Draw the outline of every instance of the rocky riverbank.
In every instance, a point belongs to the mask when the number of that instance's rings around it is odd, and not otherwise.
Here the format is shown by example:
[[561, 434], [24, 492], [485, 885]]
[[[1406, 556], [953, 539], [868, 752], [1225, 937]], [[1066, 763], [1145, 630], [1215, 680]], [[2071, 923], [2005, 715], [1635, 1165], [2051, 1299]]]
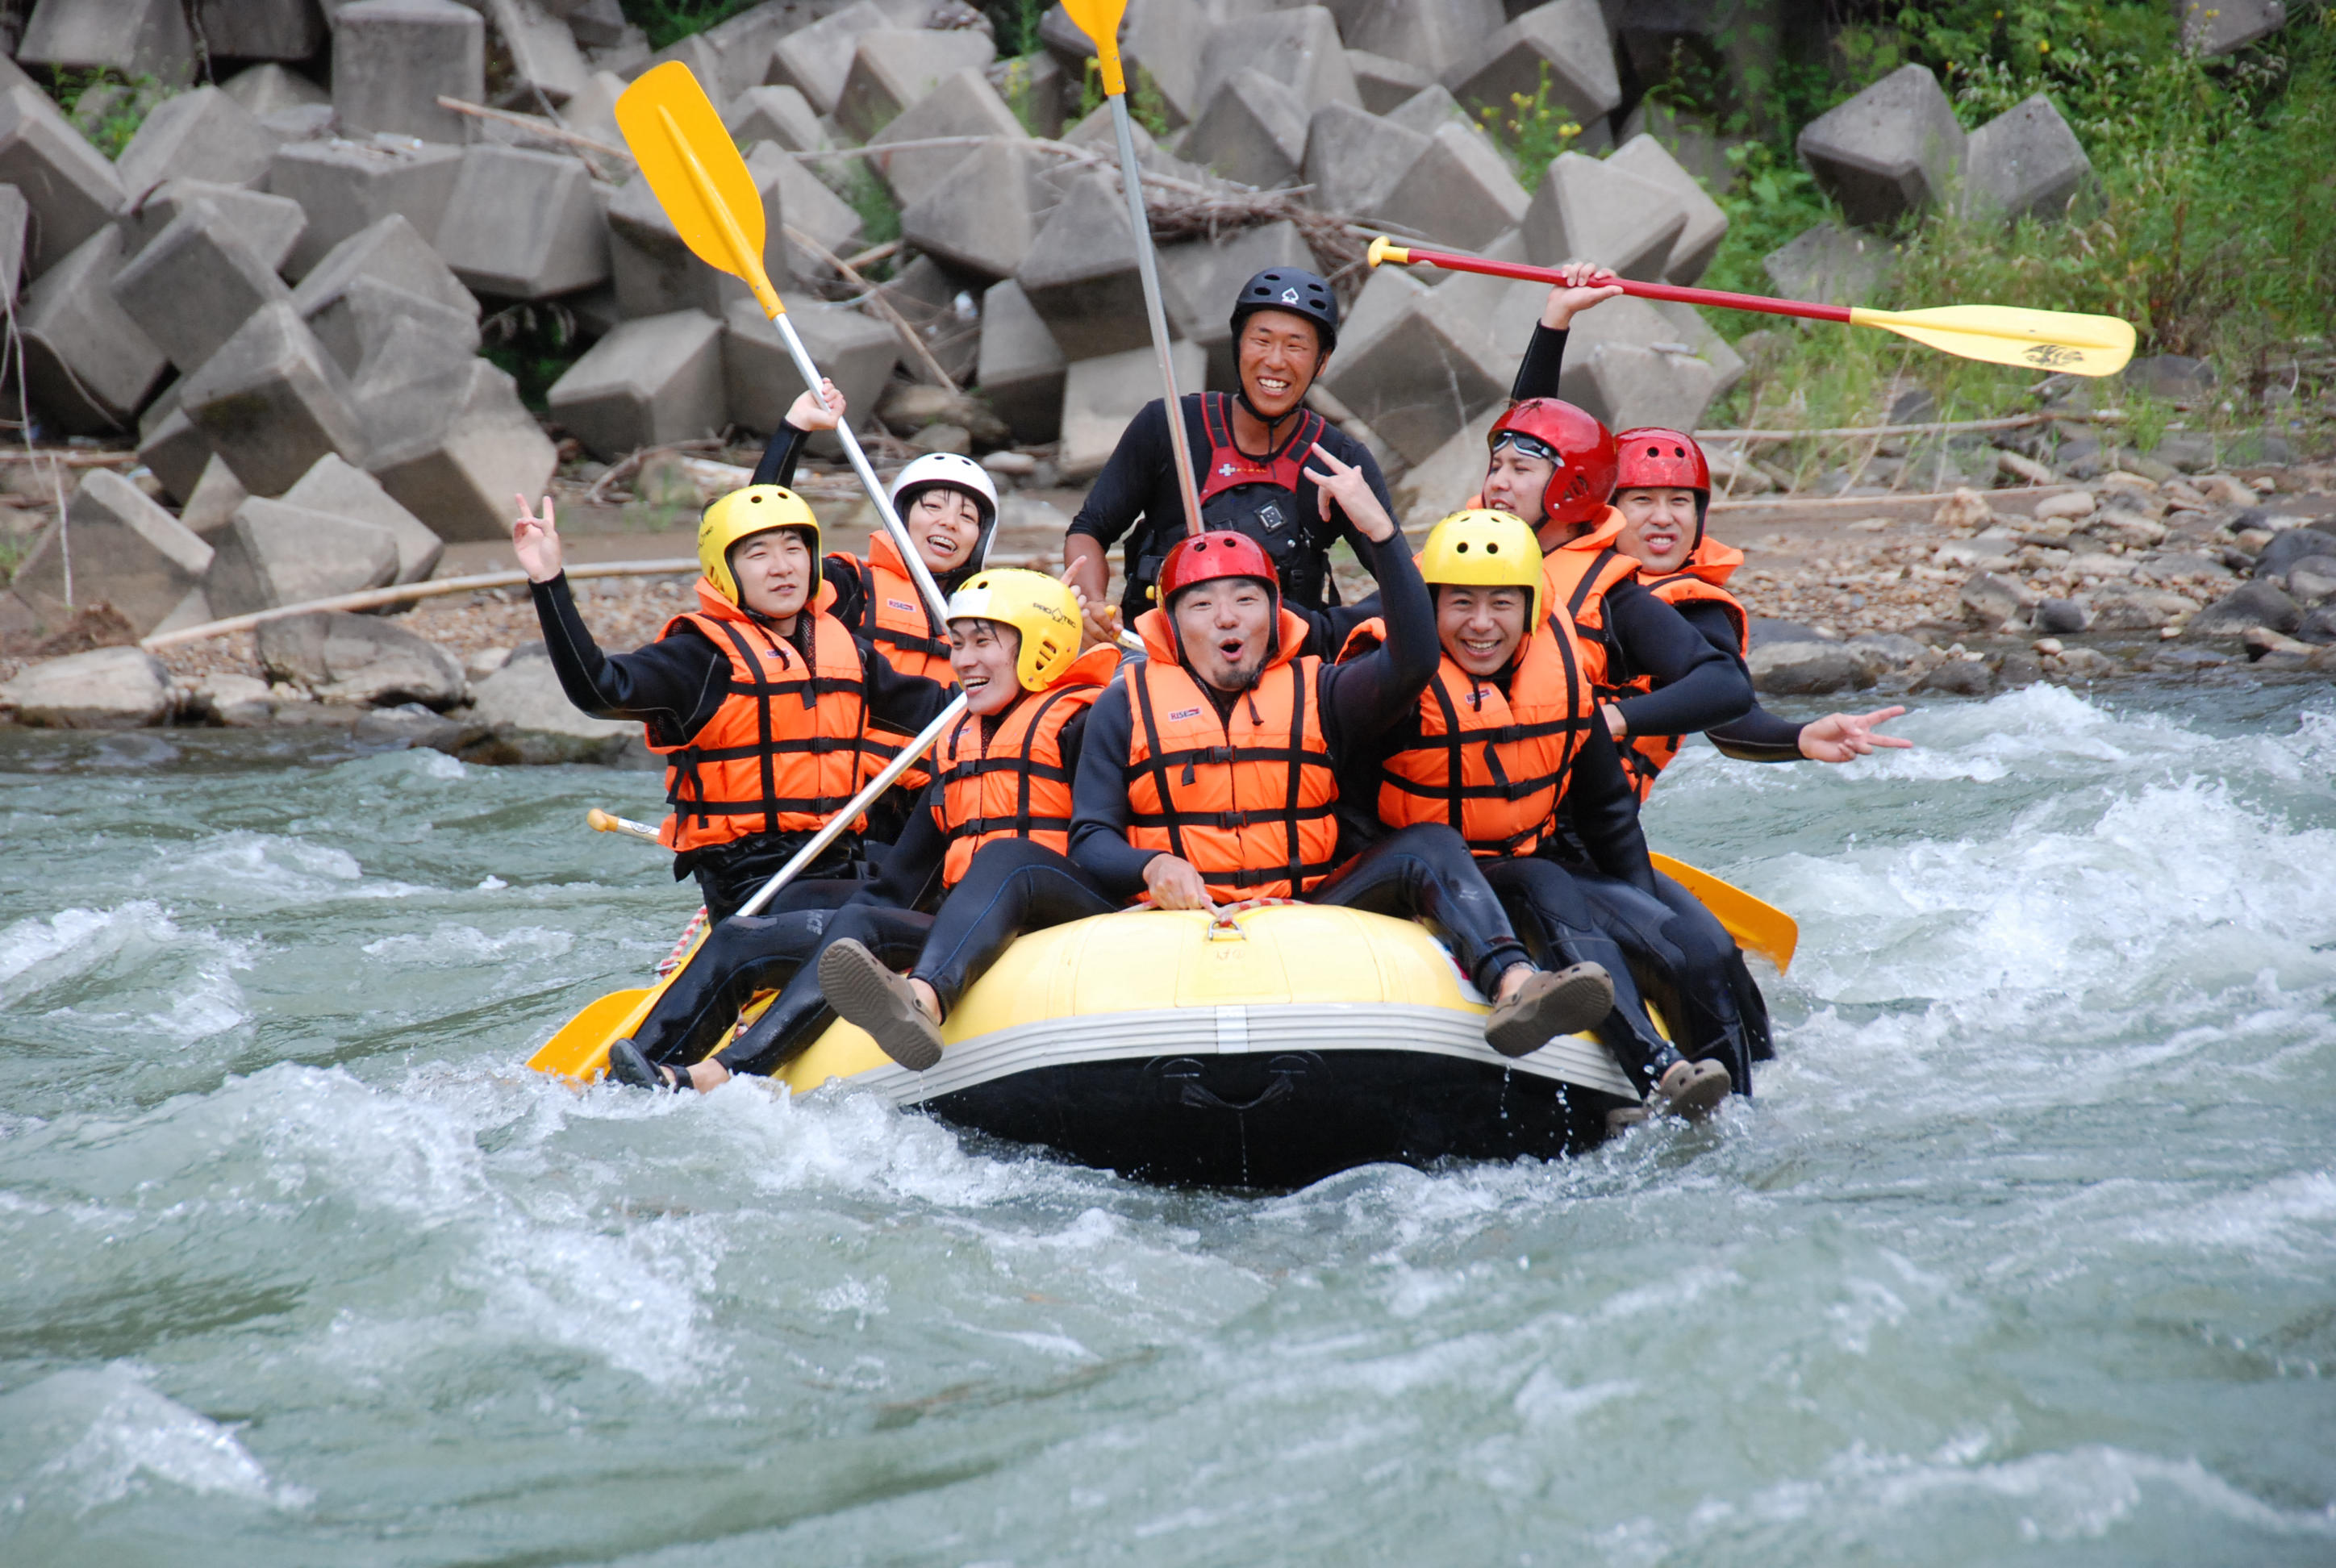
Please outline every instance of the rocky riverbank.
[[[2156, 479], [2113, 470], [2088, 484], [1930, 498], [1794, 499], [1718, 504], [1710, 527], [1748, 557], [1733, 585], [1756, 616], [1752, 668], [1762, 691], [1786, 696], [1982, 695], [2041, 679], [2084, 685], [2126, 677], [2245, 674], [2336, 675], [2336, 468], [2308, 467]], [[649, 766], [634, 726], [588, 718], [569, 706], [542, 653], [527, 591], [515, 586], [428, 599], [394, 615], [309, 614], [149, 654], [134, 647], [120, 617], [85, 612], [49, 657], [0, 661], [0, 722], [60, 727], [121, 728], [167, 724], [346, 727], [362, 743], [427, 745], [481, 764], [593, 761]], [[686, 575], [579, 579], [575, 590], [595, 631], [611, 649], [641, 645], [692, 600]], [[1032, 566], [1053, 561], [1076, 492], [1023, 492], [1012, 498], [994, 557]], [[686, 551], [682, 533], [616, 541], [587, 531], [579, 543], [653, 544], [661, 557]], [[868, 524], [845, 509], [830, 526], [838, 547], [858, 548]], [[441, 566], [445, 576], [504, 564], [490, 555]]]

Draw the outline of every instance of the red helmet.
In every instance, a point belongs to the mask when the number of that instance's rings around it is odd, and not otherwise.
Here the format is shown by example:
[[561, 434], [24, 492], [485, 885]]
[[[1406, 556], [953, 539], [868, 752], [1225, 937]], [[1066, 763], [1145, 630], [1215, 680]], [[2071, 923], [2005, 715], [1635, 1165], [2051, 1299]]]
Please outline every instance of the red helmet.
[[1577, 524], [1593, 521], [1601, 514], [1614, 489], [1617, 465], [1616, 439], [1598, 419], [1577, 406], [1554, 398], [1533, 398], [1514, 404], [1492, 427], [1488, 445], [1494, 453], [1509, 445], [1554, 464], [1543, 498], [1543, 522]]
[[1640, 427], [1618, 433], [1614, 438], [1619, 453], [1615, 489], [1652, 488], [1687, 488], [1708, 495], [1711, 487], [1708, 462], [1693, 438], [1678, 431], [1657, 427]]
[[1214, 531], [1180, 540], [1169, 551], [1161, 568], [1156, 589], [1162, 608], [1169, 608], [1176, 593], [1204, 581], [1230, 578], [1251, 578], [1263, 580], [1273, 591], [1277, 612], [1280, 605], [1280, 583], [1272, 560], [1259, 543], [1245, 534], [1228, 531]]

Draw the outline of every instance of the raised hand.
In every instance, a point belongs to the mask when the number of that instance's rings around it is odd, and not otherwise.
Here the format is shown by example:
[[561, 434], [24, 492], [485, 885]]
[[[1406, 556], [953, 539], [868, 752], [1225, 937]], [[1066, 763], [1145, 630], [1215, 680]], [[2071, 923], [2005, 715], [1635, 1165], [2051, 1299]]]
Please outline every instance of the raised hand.
[[1359, 466], [1343, 463], [1317, 443], [1310, 451], [1328, 469], [1327, 473], [1309, 467], [1303, 472], [1317, 484], [1319, 511], [1323, 521], [1329, 521], [1334, 502], [1367, 538], [1377, 544], [1394, 537], [1397, 526], [1378, 500]]
[[1541, 317], [1541, 324], [1552, 329], [1567, 329], [1573, 315], [1623, 293], [1612, 269], [1590, 262], [1568, 261], [1556, 269], [1565, 283], [1552, 288]]
[[818, 394], [807, 390], [794, 399], [785, 417], [786, 423], [794, 429], [805, 432], [831, 430], [838, 427], [846, 410], [846, 400], [832, 380], [822, 379]]
[[542, 517], [536, 517], [525, 495], [516, 495], [519, 515], [512, 527], [512, 548], [520, 564], [532, 582], [548, 582], [560, 575], [562, 569], [562, 545], [555, 529], [553, 500], [548, 495], [541, 500]]
[[1077, 579], [1081, 568], [1072, 564], [1058, 574], [1058, 579], [1070, 588], [1078, 607], [1085, 639], [1082, 648], [1098, 644], [1115, 644], [1122, 636], [1119, 608], [1108, 604], [1098, 606], [1092, 602]]
[[1893, 706], [1860, 715], [1833, 713], [1803, 726], [1798, 745], [1804, 757], [1829, 764], [1843, 764], [1879, 748], [1912, 748], [1913, 742], [1900, 737], [1875, 733], [1875, 726], [1904, 714], [1904, 706]]

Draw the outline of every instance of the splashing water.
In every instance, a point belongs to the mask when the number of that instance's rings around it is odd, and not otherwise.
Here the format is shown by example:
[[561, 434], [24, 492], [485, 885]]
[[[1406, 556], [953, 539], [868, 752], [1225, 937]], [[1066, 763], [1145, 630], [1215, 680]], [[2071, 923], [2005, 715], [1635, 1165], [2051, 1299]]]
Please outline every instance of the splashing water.
[[1713, 1128], [1653, 1128], [1574, 1163], [1357, 1171], [1279, 1199], [1161, 1192], [973, 1138], [843, 1089], [791, 1101], [744, 1082], [701, 1099], [567, 1089], [517, 1067], [580, 1004], [648, 970], [688, 911], [658, 856], [580, 829], [586, 805], [653, 815], [655, 780], [589, 770], [491, 770], [283, 735], [0, 736], [0, 1561], [50, 1563], [2325, 1563], [2336, 1559], [2336, 705], [2301, 687], [2092, 700], [2049, 687], [1926, 709], [1900, 725], [1921, 747], [1837, 769], [1748, 767], [1691, 747], [1649, 813], [1653, 840], [1790, 909], [1804, 929], [1795, 971], [1768, 984], [1783, 1057]]

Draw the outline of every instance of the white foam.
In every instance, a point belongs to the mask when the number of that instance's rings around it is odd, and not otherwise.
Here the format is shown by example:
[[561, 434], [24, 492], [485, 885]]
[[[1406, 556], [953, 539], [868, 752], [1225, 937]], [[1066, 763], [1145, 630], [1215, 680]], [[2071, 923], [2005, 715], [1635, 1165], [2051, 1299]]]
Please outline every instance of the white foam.
[[409, 967], [448, 968], [498, 964], [517, 960], [540, 960], [564, 956], [575, 947], [572, 934], [542, 927], [520, 927], [492, 937], [472, 926], [442, 923], [428, 933], [403, 933], [376, 940], [359, 950], [370, 957]]
[[[222, 938], [207, 930], [185, 930], [157, 904], [141, 899], [103, 911], [73, 907], [48, 918], [19, 920], [0, 930], [0, 1008], [59, 1012], [105, 1030], [132, 1029], [181, 1044], [221, 1034], [248, 1020], [252, 1011], [234, 972], [252, 968], [251, 945]], [[151, 1011], [100, 1008], [88, 1004], [96, 999], [160, 1005]]]
[[149, 1388], [151, 1371], [118, 1361], [101, 1368], [60, 1371], [0, 1398], [0, 1427], [52, 1441], [62, 1436], [71, 1439], [31, 1473], [29, 1492], [13, 1501], [19, 1509], [55, 1487], [67, 1493], [83, 1514], [123, 1499], [158, 1481], [192, 1493], [240, 1498], [277, 1509], [304, 1508], [312, 1498], [302, 1487], [277, 1485], [230, 1429]]

